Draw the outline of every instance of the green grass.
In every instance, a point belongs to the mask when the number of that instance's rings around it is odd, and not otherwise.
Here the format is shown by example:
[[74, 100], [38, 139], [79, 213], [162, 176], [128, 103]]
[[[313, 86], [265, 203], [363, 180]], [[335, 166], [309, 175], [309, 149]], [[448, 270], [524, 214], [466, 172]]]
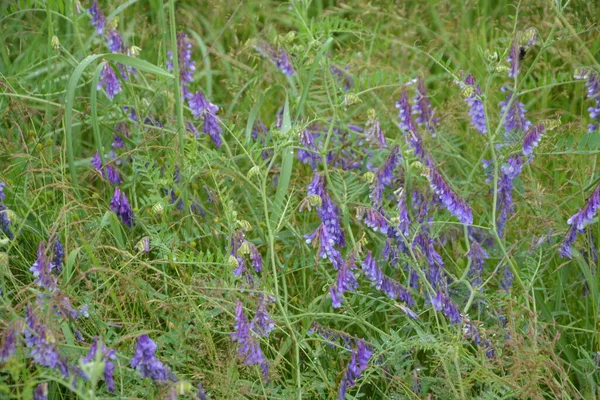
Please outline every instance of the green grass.
[[[116, 18], [126, 44], [141, 47], [139, 55], [110, 54], [85, 12], [78, 14], [73, 2], [47, 0], [0, 3], [0, 181], [4, 183], [14, 240], [0, 236], [0, 331], [22, 322], [28, 304], [38, 307], [62, 354], [74, 365], [85, 356], [95, 335], [117, 352], [114, 393], [108, 393], [105, 383], [79, 380], [75, 387], [57, 371], [35, 364], [23, 342], [8, 362], [0, 364], [0, 398], [28, 399], [39, 382], [48, 382], [49, 398], [165, 398], [172, 388], [181, 391], [181, 398], [195, 398], [194, 387], [201, 381], [211, 398], [337, 398], [352, 351], [309, 331], [313, 323], [360, 337], [372, 346], [373, 358], [346, 398], [578, 399], [598, 397], [600, 298], [595, 260], [588, 256], [598, 244], [600, 226], [595, 220], [575, 242], [573, 260], [562, 259], [557, 252], [568, 227], [566, 220], [579, 210], [597, 185], [600, 133], [586, 134], [592, 100], [586, 99], [584, 83], [572, 77], [577, 66], [600, 68], [597, 5], [587, 2], [542, 1], [417, 2], [313, 1], [278, 2], [106, 1], [100, 5], [108, 20]], [[422, 75], [441, 123], [436, 138], [422, 131], [425, 147], [452, 188], [473, 206], [474, 224], [490, 237], [481, 291], [472, 291], [466, 272], [470, 268], [468, 230], [442, 207], [431, 206], [432, 223], [412, 224], [411, 236], [426, 225], [445, 264], [452, 299], [495, 347], [494, 359], [464, 337], [463, 324], [453, 324], [427, 304], [426, 261], [417, 248], [402, 254], [399, 269], [381, 260], [386, 236], [370, 229], [356, 217], [357, 207], [370, 205], [366, 155], [357, 132], [342, 146], [334, 129], [351, 124], [365, 128], [369, 108], [375, 110], [390, 147], [400, 145], [403, 159], [394, 184], [409, 193], [430, 191], [422, 166], [405, 144], [394, 105], [407, 81]], [[360, 285], [355, 293], [347, 292], [341, 308], [332, 308], [329, 289], [338, 272], [304, 239], [321, 223], [315, 209], [301, 211], [314, 170], [298, 160], [298, 134], [312, 123], [321, 125], [325, 134], [318, 170], [324, 175], [348, 243], [341, 251], [344, 259], [356, 250], [358, 266], [370, 249], [387, 275], [406, 283], [405, 263], [422, 275], [420, 288], [412, 292], [418, 319], [408, 319], [400, 304], [372, 287], [361, 271], [354, 272]], [[561, 118], [560, 126], [546, 133], [512, 190], [516, 209], [507, 222], [504, 238], [495, 234], [494, 188], [506, 157], [519, 148], [519, 143], [497, 148], [504, 134], [498, 103], [507, 97], [499, 88], [516, 85], [530, 121]], [[192, 88], [220, 107], [224, 144], [217, 149], [206, 134], [197, 139], [184, 128], [192, 116], [175, 77], [181, 64], [167, 70], [168, 53], [176, 44], [176, 31], [188, 33], [196, 66]], [[87, 303], [90, 317], [70, 321], [35, 302], [39, 292], [30, 271], [39, 243], [56, 237], [65, 245], [65, 266], [58, 278], [60, 290], [77, 307]], [[268, 381], [258, 366], [245, 366], [230, 335], [234, 329], [236, 300], [242, 301], [247, 316], [254, 316], [258, 292], [276, 298], [268, 307], [276, 329], [259, 342], [270, 366]], [[119, 154], [122, 186], [136, 214], [136, 226], [128, 229], [109, 208], [114, 189], [89, 163], [96, 150], [107, 162], [115, 125], [124, 123], [131, 132]], [[129, 366], [138, 335], [147, 334], [158, 344], [157, 356], [178, 376], [179, 383], [153, 383]], [[263, 257], [263, 272], [254, 276], [254, 288], [232, 273], [237, 265], [230, 258], [230, 237], [241, 228]], [[461, 90], [454, 81], [462, 72], [473, 73], [482, 89], [490, 133], [484, 137], [471, 127]], [[494, 67], [506, 61], [514, 35], [530, 27], [539, 30], [539, 44], [527, 51], [516, 82]], [[119, 63], [137, 69], [112, 101], [96, 89], [103, 63]], [[287, 78], [252, 47], [260, 39], [287, 49], [297, 74]], [[344, 170], [326, 162], [328, 151], [339, 157], [348, 148], [355, 150], [361, 168]], [[347, 69], [356, 84], [346, 93], [329, 70], [331, 65]], [[196, 199], [206, 215], [176, 208], [169, 191], [188, 205]], [[517, 276], [509, 294], [500, 285], [505, 264]], [[253, 127], [260, 119], [271, 129], [263, 142], [252, 138]], [[497, 158], [493, 179], [488, 183], [480, 160]], [[135, 107], [140, 122], [131, 122], [122, 106]], [[372, 163], [378, 167], [388, 154], [374, 149]], [[151, 253], [140, 252], [138, 242], [149, 236]], [[386, 209], [394, 218], [395, 202], [386, 200]], [[161, 122], [163, 127], [143, 123], [146, 116]], [[277, 113], [282, 110], [281, 125], [276, 127]], [[86, 339], [77, 342], [75, 329]]]

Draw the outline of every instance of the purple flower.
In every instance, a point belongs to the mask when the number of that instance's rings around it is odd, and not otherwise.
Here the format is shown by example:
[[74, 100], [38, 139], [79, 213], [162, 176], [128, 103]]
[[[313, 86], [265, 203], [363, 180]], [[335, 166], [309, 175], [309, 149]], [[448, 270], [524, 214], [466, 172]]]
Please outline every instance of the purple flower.
[[481, 341], [481, 337], [479, 332], [477, 328], [471, 321], [471, 320], [465, 317], [464, 322], [463, 330], [465, 338], [472, 341], [475, 345], [480, 345]]
[[56, 238], [54, 242], [53, 249], [53, 256], [52, 263], [59, 274], [62, 271], [63, 267], [64, 253], [64, 249], [62, 244], [58, 238]]
[[87, 11], [91, 14], [92, 18], [92, 24], [96, 30], [97, 34], [102, 35], [104, 31], [106, 24], [105, 16], [100, 9], [97, 0], [93, 0], [91, 7]]
[[10, 223], [11, 223], [10, 219], [8, 215], [8, 211], [6, 207], [3, 203], [0, 202], [0, 228], [8, 238], [12, 240], [14, 237], [14, 235], [10, 228]]
[[511, 78], [516, 78], [520, 71], [520, 58], [521, 48], [519, 45], [518, 40], [514, 39], [512, 44], [510, 53], [507, 60], [510, 64], [510, 69], [508, 75]]
[[110, 208], [121, 220], [124, 224], [131, 228], [134, 224], [134, 214], [129, 203], [125, 193], [121, 191], [118, 187], [116, 187], [114, 193], [113, 197], [111, 201]]
[[25, 316], [26, 326], [24, 332], [24, 338], [26, 345], [30, 350], [30, 354], [36, 364], [56, 369], [59, 363], [59, 354], [55, 344], [55, 339], [53, 333], [43, 324], [38, 320], [30, 306], [28, 305]]
[[262, 271], [263, 266], [263, 262], [261, 254], [258, 251], [257, 247], [249, 242], [250, 246], [250, 255], [251, 263], [256, 272], [259, 273]]
[[48, 392], [48, 385], [47, 381], [42, 383], [38, 384], [35, 389], [33, 395], [33, 400], [47, 400]]
[[345, 244], [345, 237], [340, 225], [338, 214], [338, 208], [333, 203], [327, 192], [325, 177], [321, 175], [316, 171], [312, 182], [308, 186], [308, 195], [311, 196], [315, 195], [321, 197], [321, 204], [317, 210], [325, 229], [325, 237], [321, 238], [333, 241], [329, 244], [334, 244], [343, 247]]
[[415, 238], [412, 246], [413, 248], [418, 245], [421, 249], [422, 253], [424, 254], [429, 265], [429, 270], [427, 274], [427, 278], [433, 288], [437, 288], [440, 284], [442, 279], [442, 270], [444, 266], [444, 263], [442, 258], [433, 245], [433, 240], [428, 235], [426, 231], [422, 230]]
[[583, 207], [575, 214], [567, 220], [567, 224], [571, 225], [563, 242], [560, 252], [561, 256], [571, 258], [571, 245], [576, 238], [578, 233], [582, 233], [585, 226], [592, 222], [595, 215], [600, 206], [600, 183], [595, 189], [591, 196], [587, 199]]
[[422, 140], [416, 129], [416, 127], [412, 119], [412, 111], [406, 90], [404, 88], [400, 100], [396, 102], [396, 106], [399, 110], [398, 118], [400, 119], [398, 125], [405, 137], [405, 140], [408, 146], [415, 154], [418, 158], [424, 159], [425, 157]]
[[[525, 118], [525, 113], [524, 104], [520, 102], [515, 97], [514, 101], [511, 101], [513, 93], [509, 91], [506, 101], [500, 102], [501, 110], [500, 114], [503, 118], [503, 122], [505, 129], [505, 139], [508, 143], [519, 139], [520, 135], [527, 131], [532, 124]], [[503, 92], [508, 89], [503, 88]]]
[[343, 296], [344, 292], [349, 291], [354, 292], [358, 287], [358, 283], [355, 278], [352, 270], [356, 268], [354, 256], [352, 253], [347, 261], [342, 264], [341, 268], [339, 268], [336, 280], [330, 287], [330, 293], [332, 300], [332, 306], [335, 308], [340, 308], [342, 303], [344, 300]]
[[427, 177], [432, 189], [438, 196], [440, 200], [448, 210], [452, 214], [458, 218], [461, 223], [466, 224], [473, 224], [473, 218], [471, 208], [458, 194], [451, 189], [442, 176], [437, 170], [434, 165], [431, 165], [429, 169]]
[[388, 146], [384, 133], [382, 131], [379, 119], [376, 116], [374, 111], [371, 119], [371, 116], [366, 124], [365, 132], [366, 138], [372, 148], [378, 146], [380, 150]]
[[238, 343], [238, 355], [244, 359], [246, 365], [260, 365], [265, 379], [268, 379], [268, 364], [263, 354], [259, 343], [251, 334], [250, 325], [243, 311], [243, 307], [241, 302], [237, 299], [236, 304], [236, 321], [234, 327], [234, 331], [231, 335], [233, 341]]
[[344, 400], [346, 394], [347, 388], [355, 385], [356, 380], [360, 378], [363, 371], [367, 368], [369, 360], [372, 356], [372, 352], [368, 345], [365, 343], [363, 339], [360, 339], [357, 344], [356, 349], [352, 348], [351, 358], [346, 371], [339, 388], [338, 395], [338, 399]]
[[524, 138], [523, 145], [523, 154], [527, 156], [531, 156], [535, 147], [537, 147], [541, 139], [545, 132], [545, 127], [541, 122], [532, 126], [527, 132]]
[[17, 342], [18, 337], [17, 336], [18, 331], [16, 326], [13, 325], [6, 328], [2, 334], [2, 342], [0, 346], [0, 362], [5, 363], [12, 357], [16, 350]]
[[155, 353], [157, 349], [156, 343], [146, 335], [141, 335], [138, 338], [134, 355], [130, 362], [131, 367], [136, 369], [140, 374], [144, 378], [148, 377], [155, 381], [166, 381], [173, 378], [172, 374], [164, 364], [156, 358]]
[[509, 292], [513, 282], [514, 276], [509, 267], [507, 265], [504, 267], [503, 276], [501, 281], [501, 285], [503, 289], [507, 292]]
[[309, 129], [305, 129], [300, 132], [299, 136], [299, 140], [300, 144], [303, 148], [298, 149], [298, 160], [303, 163], [307, 164], [311, 166], [311, 168], [316, 169], [318, 163], [321, 159], [321, 155], [319, 154], [319, 150], [316, 145], [315, 141], [320, 135]]
[[347, 66], [345, 71], [332, 64], [331, 66], [330, 64], [330, 71], [337, 79], [340, 83], [343, 83], [343, 90], [346, 91], [350, 90], [354, 85], [354, 81], [351, 76], [347, 71]]
[[409, 306], [414, 306], [415, 303], [409, 291], [402, 286], [401, 284], [386, 276], [377, 264], [370, 250], [361, 265], [363, 271], [366, 277], [377, 290], [381, 290], [388, 297], [394, 300], [398, 299], [404, 302]]
[[288, 76], [291, 76], [295, 74], [295, 72], [290, 62], [288, 54], [282, 48], [278, 53], [271, 45], [261, 40], [255, 48], [260, 54], [267, 58], [284, 74]]
[[383, 165], [375, 171], [375, 176], [371, 188], [370, 198], [374, 207], [378, 208], [382, 205], [383, 197], [383, 192], [386, 187], [391, 187], [395, 177], [394, 171], [401, 162], [402, 157], [397, 146], [392, 149]]
[[435, 113], [431, 106], [424, 80], [422, 77], [419, 77], [418, 82], [417, 92], [414, 99], [415, 106], [413, 112], [415, 114], [419, 114], [415, 121], [419, 124], [425, 127], [435, 138], [436, 134], [436, 126], [439, 122], [439, 118], [434, 117]]
[[473, 88], [472, 92], [469, 96], [465, 97], [465, 101], [470, 108], [468, 115], [471, 117], [471, 124], [482, 134], [487, 134], [487, 128], [484, 107], [481, 97], [482, 93], [479, 85], [475, 85], [475, 80], [472, 74], [469, 74], [465, 80], [466, 84]]
[[126, 49], [121, 34], [115, 29], [110, 29], [107, 34], [106, 41], [107, 39], [107, 45], [109, 49], [112, 53], [124, 53]]
[[385, 216], [381, 212], [371, 208], [359, 206], [357, 209], [357, 218], [364, 221], [365, 225], [366, 225], [376, 232], [378, 231], [384, 234], [387, 234], [389, 225], [387, 220]]
[[309, 244], [314, 242], [316, 243], [320, 243], [320, 249], [319, 254], [321, 258], [328, 258], [332, 263], [335, 270], [339, 269], [343, 262], [340, 252], [335, 247], [335, 240], [330, 234], [323, 222], [313, 233], [309, 235], [305, 235], [306, 241]]
[[4, 193], [4, 189], [6, 186], [7, 185], [3, 182], [0, 182], [0, 202], [4, 201], [6, 198], [6, 194]]
[[[196, 68], [195, 63], [191, 58], [191, 43], [189, 43], [187, 34], [181, 31], [177, 33], [177, 51], [179, 74], [179, 80], [182, 87], [182, 96], [185, 98], [190, 98], [191, 94], [188, 89], [187, 84], [193, 82], [193, 74]], [[167, 67], [169, 71], [173, 70], [173, 51], [168, 51], [167, 53], [171, 61], [167, 61]]]
[[522, 155], [518, 153], [508, 157], [506, 164], [501, 166], [500, 177], [498, 184], [498, 206], [497, 208], [500, 212], [498, 216], [497, 227], [499, 236], [503, 236], [504, 228], [509, 215], [513, 213], [514, 209], [512, 193], [514, 181], [521, 173], [523, 164]]
[[45, 243], [40, 241], [38, 248], [37, 255], [37, 259], [30, 269], [34, 277], [34, 281], [39, 287], [43, 287], [47, 289], [51, 292], [54, 292], [58, 289], [57, 284], [57, 278], [52, 272], [55, 267], [47, 258], [45, 252]]
[[261, 336], [268, 337], [269, 333], [274, 329], [275, 325], [269, 316], [267, 308], [269, 303], [274, 300], [268, 296], [259, 293], [257, 303], [257, 309], [254, 317], [250, 324], [252, 331]]
[[469, 275], [471, 278], [471, 282], [474, 287], [480, 287], [482, 283], [482, 274], [483, 268], [485, 261], [489, 257], [487, 253], [476, 240], [471, 241], [471, 247], [469, 251], [468, 256], [471, 262], [469, 273]]
[[114, 392], [114, 378], [113, 376], [115, 368], [113, 361], [116, 360], [116, 351], [108, 348], [102, 343], [101, 355], [97, 356], [98, 348], [98, 337], [94, 337], [94, 341], [86, 357], [82, 359], [82, 363], [88, 363], [93, 362], [97, 359], [100, 359], [104, 364], [104, 379], [106, 383], [107, 387], [110, 392]]
[[197, 396], [199, 400], [207, 400], [206, 393], [206, 391], [201, 382], [199, 382], [198, 385], [198, 389], [196, 395]]
[[449, 319], [451, 324], [454, 324], [462, 321], [460, 314], [456, 305], [452, 301], [450, 297], [445, 293], [439, 289], [438, 290], [436, 297], [432, 300], [432, 304], [435, 310], [438, 311], [443, 310], [444, 315]]
[[100, 74], [100, 80], [97, 87], [97, 90], [105, 89], [105, 92], [108, 98], [111, 100], [122, 90], [120, 81], [119, 80], [110, 64], [106, 63], [103, 68]]
[[204, 133], [209, 135], [218, 149], [222, 143], [221, 135], [222, 133], [222, 129], [219, 123], [219, 120], [216, 115], [219, 107], [207, 100], [204, 96], [202, 92], [196, 92], [187, 100], [193, 115], [196, 119], [200, 119], [202, 117], [204, 121], [203, 130]]
[[398, 230], [406, 237], [408, 237], [410, 233], [409, 229], [411, 221], [408, 209], [406, 202], [406, 192], [403, 190], [401, 190], [398, 196], [397, 211], [398, 209], [399, 217]]

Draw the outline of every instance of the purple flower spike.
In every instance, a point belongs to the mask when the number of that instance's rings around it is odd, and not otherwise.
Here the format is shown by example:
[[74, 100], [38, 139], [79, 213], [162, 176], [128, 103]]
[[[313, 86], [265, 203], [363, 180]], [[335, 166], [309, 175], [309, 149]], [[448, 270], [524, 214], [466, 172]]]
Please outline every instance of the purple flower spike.
[[501, 284], [502, 288], [507, 292], [509, 292], [513, 282], [514, 276], [509, 267], [505, 265]]
[[351, 75], [347, 72], [348, 66], [345, 71], [336, 66], [332, 64], [330, 67], [330, 71], [337, 79], [341, 83], [343, 83], [343, 90], [346, 91], [350, 90], [354, 85], [354, 81]]
[[5, 329], [2, 335], [2, 341], [0, 347], [0, 363], [5, 363], [12, 357], [16, 350], [18, 334], [17, 328], [14, 326], [10, 326]]
[[[100, 360], [104, 362], [104, 379], [106, 383], [107, 387], [110, 392], [114, 392], [114, 380], [113, 373], [114, 375], [115, 366], [113, 361], [116, 360], [116, 351], [108, 348], [102, 342], [102, 348], [101, 353]], [[98, 349], [98, 337], [95, 337], [92, 345], [86, 357], [82, 359], [82, 363], [87, 363], [92, 362], [96, 360], [96, 356]]]
[[376, 262], [370, 250], [361, 265], [363, 271], [366, 277], [377, 290], [381, 290], [386, 296], [394, 300], [397, 299], [404, 302], [409, 306], [416, 305], [409, 291], [402, 286], [401, 284], [385, 275]]
[[259, 53], [271, 61], [284, 75], [291, 76], [295, 74], [295, 72], [291, 64], [288, 54], [282, 48], [278, 53], [271, 45], [261, 40], [255, 48]]
[[[525, 111], [524, 104], [515, 99], [511, 104], [511, 100], [513, 93], [509, 91], [506, 101], [499, 103], [501, 107], [500, 115], [504, 118], [503, 122], [505, 129], [505, 140], [508, 142], [512, 142], [520, 138], [520, 135], [527, 131], [530, 128], [531, 124], [525, 117]], [[504, 87], [503, 90], [507, 90]], [[510, 108], [508, 106], [510, 102]]]
[[498, 216], [497, 227], [499, 236], [503, 236], [505, 224], [508, 218], [514, 211], [512, 192], [514, 184], [514, 180], [520, 175], [523, 165], [522, 155], [518, 153], [507, 159], [506, 165], [501, 166], [501, 172], [500, 179], [498, 183], [498, 206], [497, 208], [500, 212]]
[[383, 199], [383, 192], [386, 187], [391, 187], [395, 177], [394, 170], [400, 165], [402, 158], [398, 147], [394, 147], [383, 164], [375, 173], [375, 178], [371, 187], [371, 191], [370, 196], [372, 203], [375, 208], [381, 207]]
[[307, 164], [311, 166], [311, 168], [316, 169], [318, 163], [321, 159], [321, 155], [319, 154], [319, 150], [315, 142], [315, 141], [320, 135], [309, 129], [304, 129], [299, 135], [299, 139], [300, 145], [304, 148], [298, 149], [298, 160], [303, 163]]
[[439, 118], [434, 117], [435, 113], [431, 106], [424, 80], [421, 76], [418, 80], [417, 92], [414, 99], [414, 103], [415, 105], [413, 113], [418, 115], [416, 119], [417, 123], [425, 127], [435, 138], [436, 134], [436, 126], [439, 122]]
[[166, 381], [173, 378], [172, 374], [164, 364], [156, 358], [155, 353], [157, 349], [156, 343], [146, 335], [141, 335], [137, 341], [135, 353], [130, 362], [131, 367], [136, 369], [140, 374], [144, 378], [148, 377], [155, 381]]
[[325, 232], [326, 236], [321, 239], [331, 240], [331, 243], [343, 247], [345, 244], [345, 237], [340, 225], [338, 214], [339, 210], [333, 203], [327, 192], [325, 177], [321, 175], [316, 171], [312, 182], [308, 186], [308, 196], [318, 195], [321, 199], [321, 204], [317, 211], [325, 228]]
[[344, 300], [343, 296], [344, 292], [349, 291], [354, 292], [358, 287], [358, 283], [355, 278], [352, 270], [356, 268], [354, 255], [351, 255], [338, 271], [336, 280], [330, 288], [330, 292], [332, 299], [332, 304], [334, 308], [340, 308]]
[[110, 51], [115, 54], [124, 53], [126, 49], [121, 34], [116, 29], [112, 29], [108, 31], [106, 41], [107, 39], [107, 45]]
[[53, 249], [53, 256], [52, 263], [59, 274], [61, 272], [63, 268], [64, 254], [64, 248], [62, 244], [58, 238], [56, 238], [54, 242]]
[[466, 225], [469, 225], [473, 223], [473, 218], [471, 208], [458, 194], [451, 189], [442, 176], [432, 164], [427, 175], [432, 190], [438, 195], [440, 200], [452, 215], [456, 216], [460, 222]]
[[25, 315], [26, 326], [24, 332], [24, 339], [26, 346], [29, 350], [35, 364], [51, 368], [56, 369], [59, 363], [59, 354], [55, 344], [54, 335], [45, 325], [40, 322], [33, 312], [32, 308], [28, 305]]
[[368, 363], [372, 355], [372, 351], [362, 338], [357, 343], [356, 349], [352, 349], [351, 359], [349, 363], [345, 374], [340, 385], [338, 393], [338, 399], [342, 400], [345, 399], [347, 388], [355, 385], [357, 379], [361, 377], [363, 371], [368, 367]]
[[545, 126], [541, 123], [532, 126], [528, 131], [524, 138], [523, 147], [523, 154], [527, 156], [531, 156], [534, 148], [538, 146], [541, 140], [541, 139], [545, 132]]
[[474, 287], [480, 287], [482, 283], [482, 274], [483, 268], [485, 261], [489, 257], [487, 253], [476, 240], [471, 241], [471, 247], [468, 255], [471, 262], [469, 274], [471, 282]]
[[598, 130], [599, 125], [597, 121], [600, 120], [600, 82], [598, 73], [596, 71], [586, 68], [582, 68], [575, 74], [575, 78], [580, 79], [586, 79], [585, 85], [587, 89], [586, 92], [586, 97], [594, 101], [595, 105], [588, 108], [589, 116], [594, 122], [588, 125], [588, 134]]
[[48, 392], [48, 385], [47, 381], [42, 383], [38, 384], [35, 389], [33, 395], [33, 400], [47, 400]]
[[379, 119], [376, 115], [374, 110], [373, 110], [366, 124], [365, 132], [366, 136], [366, 139], [369, 143], [371, 147], [379, 147], [380, 150], [388, 146], [385, 136], [381, 128]]
[[475, 80], [472, 74], [469, 74], [465, 80], [466, 84], [473, 88], [472, 93], [466, 97], [465, 96], [465, 101], [470, 108], [468, 115], [471, 117], [471, 124], [482, 134], [487, 134], [487, 128], [484, 107], [481, 97], [482, 93], [479, 85], [475, 85]]
[[[177, 52], [179, 72], [179, 80], [182, 87], [182, 96], [185, 98], [190, 98], [191, 94], [188, 89], [187, 85], [193, 81], [193, 74], [196, 69], [195, 63], [191, 58], [191, 49], [192, 45], [189, 42], [187, 34], [181, 31], [177, 33]], [[173, 70], [173, 51], [168, 51], [167, 53], [171, 61], [167, 61], [167, 67], [169, 71]]]
[[113, 197], [110, 205], [110, 209], [115, 212], [124, 224], [131, 228], [134, 224], [134, 214], [129, 203], [127, 198], [124, 192], [123, 192], [117, 187], [115, 189]]
[[48, 260], [45, 253], [45, 243], [40, 241], [38, 248], [37, 255], [37, 259], [30, 269], [35, 279], [34, 282], [40, 287], [45, 288], [51, 292], [54, 292], [58, 289], [57, 284], [57, 278], [52, 272], [55, 267], [53, 263]]
[[268, 377], [268, 363], [264, 356], [260, 347], [260, 343], [251, 335], [251, 328], [247, 318], [244, 314], [242, 303], [237, 299], [236, 306], [236, 320], [233, 333], [231, 333], [232, 340], [238, 343], [238, 353], [240, 357], [244, 358], [246, 365], [259, 365], [266, 380]]
[[221, 135], [222, 133], [222, 129], [216, 114], [219, 108], [219, 107], [207, 100], [204, 96], [202, 92], [197, 92], [189, 97], [188, 103], [193, 114], [196, 119], [203, 118], [204, 122], [203, 128], [203, 132], [211, 137], [211, 139], [215, 144], [218, 149], [222, 143]]
[[88, 10], [92, 17], [92, 24], [96, 30], [97, 34], [102, 35], [104, 31], [106, 24], [105, 16], [100, 9], [97, 0], [93, 0], [91, 7]]
[[252, 330], [257, 334], [261, 336], [268, 337], [270, 332], [275, 328], [275, 325], [269, 316], [267, 308], [269, 303], [271, 303], [274, 299], [259, 293], [257, 303], [257, 309], [254, 317], [250, 325]]
[[510, 64], [510, 69], [508, 75], [511, 78], [516, 78], [520, 71], [520, 54], [521, 52], [518, 40], [514, 39], [512, 44], [510, 53], [507, 60]]
[[365, 207], [357, 207], [357, 219], [364, 221], [365, 225], [366, 225], [374, 231], [376, 232], [378, 231], [384, 234], [387, 234], [389, 226], [388, 222], [385, 216], [381, 212], [371, 208]]
[[585, 226], [592, 222], [595, 216], [597, 211], [600, 207], [600, 183], [595, 189], [591, 196], [587, 200], [581, 209], [567, 220], [567, 224], [571, 225], [563, 242], [560, 252], [561, 256], [571, 258], [571, 245], [576, 238], [578, 233], [582, 233]]
[[108, 98], [111, 100], [122, 90], [121, 84], [112, 67], [106, 62], [100, 74], [100, 80], [97, 87], [97, 90], [105, 89], [105, 92]]

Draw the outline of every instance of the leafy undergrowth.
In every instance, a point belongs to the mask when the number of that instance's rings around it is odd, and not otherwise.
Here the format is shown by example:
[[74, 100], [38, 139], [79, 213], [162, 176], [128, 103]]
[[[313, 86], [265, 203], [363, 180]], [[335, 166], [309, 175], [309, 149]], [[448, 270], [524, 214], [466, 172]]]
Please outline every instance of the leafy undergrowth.
[[357, 0], [337, 5], [330, 1], [248, 2], [139, 1], [69, 2], [47, 0], [0, 5], [0, 111], [2, 152], [0, 156], [0, 330], [0, 397], [13, 399], [118, 398], [276, 398], [481, 398], [595, 398], [598, 394], [600, 298], [596, 271], [600, 191], [598, 169], [600, 102], [598, 7], [591, 2], [534, 1], [517, 4], [505, 1], [375, 4]]

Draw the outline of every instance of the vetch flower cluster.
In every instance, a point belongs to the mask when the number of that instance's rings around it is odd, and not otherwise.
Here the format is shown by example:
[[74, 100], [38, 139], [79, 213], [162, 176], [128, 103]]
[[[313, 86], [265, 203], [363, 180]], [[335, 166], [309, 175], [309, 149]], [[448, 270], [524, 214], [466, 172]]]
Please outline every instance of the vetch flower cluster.
[[[361, 265], [363, 271], [366, 277], [377, 290], [381, 290], [386, 296], [394, 300], [400, 300], [407, 304], [410, 308], [416, 304], [408, 290], [398, 282], [387, 276], [383, 272], [377, 264], [373, 256], [371, 251], [368, 251], [367, 255]], [[414, 318], [413, 313], [408, 315]]]
[[567, 222], [570, 226], [561, 246], [560, 253], [562, 257], [568, 258], [572, 258], [571, 250], [571, 246], [578, 234], [582, 233], [585, 226], [592, 222], [600, 206], [600, 184], [599, 184], [580, 210], [568, 219]]
[[440, 201], [441, 201], [451, 214], [457, 217], [462, 224], [469, 225], [473, 223], [473, 217], [471, 208], [457, 193], [453, 191], [435, 167], [432, 165], [428, 168], [427, 175], [431, 188], [438, 196]]
[[424, 79], [419, 76], [417, 90], [414, 100], [414, 108], [413, 113], [418, 115], [415, 121], [426, 128], [434, 138], [436, 135], [436, 126], [439, 122], [439, 118], [435, 117], [435, 110], [432, 109], [425, 84]]
[[338, 270], [337, 276], [335, 281], [330, 288], [330, 293], [332, 300], [332, 306], [335, 308], [340, 308], [344, 300], [343, 296], [344, 292], [349, 291], [354, 292], [359, 286], [354, 276], [353, 270], [356, 268], [354, 254], [351, 254]]
[[132, 209], [124, 192], [117, 187], [116, 186], [110, 205], [110, 209], [119, 217], [123, 224], [127, 225], [130, 228], [134, 226], [134, 214]]
[[465, 96], [464, 100], [470, 108], [468, 115], [471, 117], [471, 124], [482, 134], [487, 134], [487, 127], [484, 106], [481, 99], [482, 93], [479, 85], [476, 85], [475, 79], [471, 73], [465, 79], [465, 84], [468, 85], [463, 92]]
[[207, 100], [202, 92], [198, 91], [189, 97], [188, 102], [193, 115], [197, 119], [203, 118], [203, 132], [209, 136], [217, 148], [221, 147], [222, 141], [221, 137], [222, 129], [218, 118], [216, 115], [219, 107]]
[[[190, 98], [191, 94], [188, 88], [189, 83], [193, 82], [193, 74], [196, 69], [195, 64], [191, 57], [191, 50], [192, 46], [189, 42], [187, 34], [181, 31], [177, 33], [177, 56], [179, 72], [179, 79], [182, 90], [182, 96], [185, 98]], [[168, 71], [172, 71], [174, 67], [173, 62], [173, 51], [168, 51], [167, 54], [170, 60], [167, 64]]]
[[116, 351], [112, 349], [107, 348], [104, 343], [101, 343], [101, 349], [99, 353], [99, 338], [94, 336], [94, 340], [89, 350], [87, 356], [82, 359], [82, 363], [90, 363], [98, 360], [103, 363], [103, 367], [104, 380], [106, 383], [107, 388], [110, 392], [114, 392], [114, 376], [115, 365], [113, 361], [116, 360]]
[[270, 60], [284, 75], [291, 76], [295, 74], [295, 72], [292, 66], [288, 55], [283, 48], [278, 51], [275, 50], [271, 45], [264, 41], [259, 41], [255, 48], [258, 52], [266, 58]]
[[6, 184], [0, 181], [0, 230], [11, 240], [15, 237], [10, 227], [11, 221], [8, 208], [5, 206], [4, 201], [6, 199], [6, 195], [4, 192], [4, 188]]
[[259, 341], [252, 335], [252, 327], [244, 313], [241, 301], [237, 300], [236, 303], [236, 311], [234, 331], [231, 335], [232, 340], [238, 344], [238, 353], [241, 358], [243, 358], [246, 365], [259, 365], [262, 370], [264, 378], [268, 380], [268, 363], [262, 352]]
[[137, 370], [143, 378], [150, 378], [154, 381], [160, 381], [175, 380], [175, 379], [172, 373], [156, 356], [157, 344], [147, 335], [142, 335], [138, 337], [135, 352], [130, 362], [131, 367]]

